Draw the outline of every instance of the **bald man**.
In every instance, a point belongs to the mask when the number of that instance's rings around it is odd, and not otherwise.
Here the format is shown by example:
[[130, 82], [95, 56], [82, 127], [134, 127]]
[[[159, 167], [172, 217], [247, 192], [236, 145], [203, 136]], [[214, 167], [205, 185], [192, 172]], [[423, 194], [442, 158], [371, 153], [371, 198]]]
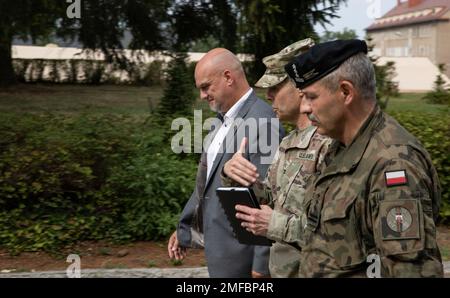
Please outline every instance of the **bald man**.
[[284, 135], [284, 131], [280, 126], [272, 109], [269, 105], [257, 97], [247, 80], [242, 66], [238, 58], [228, 50], [221, 48], [210, 50], [198, 63], [195, 70], [195, 80], [196, 86], [199, 90], [201, 99], [207, 101], [211, 109], [217, 113], [218, 123], [211, 131], [207, 137], [210, 141], [201, 156], [196, 179], [196, 187], [181, 215], [177, 229], [169, 239], [168, 248], [169, 257], [180, 260], [186, 256], [186, 248], [204, 248], [210, 278], [231, 278], [264, 277], [269, 275], [268, 265], [269, 247], [242, 244], [235, 238], [230, 224], [216, 194], [216, 189], [222, 186], [220, 174], [225, 163], [234, 155], [244, 137], [248, 138], [248, 145], [244, 156], [258, 168], [258, 175], [264, 176], [278, 147], [279, 142]]

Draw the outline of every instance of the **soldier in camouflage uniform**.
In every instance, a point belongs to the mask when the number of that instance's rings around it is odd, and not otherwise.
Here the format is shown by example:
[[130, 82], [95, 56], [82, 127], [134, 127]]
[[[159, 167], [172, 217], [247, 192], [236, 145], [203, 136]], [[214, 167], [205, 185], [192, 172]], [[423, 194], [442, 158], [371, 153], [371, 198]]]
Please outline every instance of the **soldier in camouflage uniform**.
[[295, 58], [285, 69], [305, 96], [302, 102], [302, 110], [317, 128], [319, 133], [330, 136], [334, 139], [326, 156], [320, 173], [308, 187], [304, 201], [304, 209], [306, 213], [306, 223], [297, 236], [301, 250], [300, 277], [363, 277], [377, 271], [368, 260], [378, 260], [379, 267], [378, 271], [382, 277], [443, 277], [443, 270], [440, 253], [437, 245], [435, 222], [438, 216], [440, 200], [440, 188], [437, 174], [429, 155], [417, 139], [410, 134], [392, 118], [380, 110], [375, 99], [375, 78], [373, 66], [367, 56], [367, 44], [363, 41], [354, 40], [350, 41], [335, 41], [314, 46], [310, 51]]
[[[262, 210], [267, 210], [267, 216], [264, 222], [264, 230], [261, 234], [274, 241], [270, 251], [269, 269], [272, 277], [297, 277], [299, 269], [299, 249], [296, 245], [298, 239], [294, 239], [302, 220], [302, 205], [305, 188], [309, 179], [316, 171], [323, 158], [330, 139], [316, 133], [316, 128], [312, 126], [306, 116], [300, 114], [300, 107], [302, 95], [289, 80], [283, 67], [297, 55], [309, 49], [314, 44], [310, 38], [292, 44], [276, 54], [266, 57], [263, 61], [267, 68], [263, 77], [256, 83], [256, 87], [267, 88], [267, 98], [273, 102], [272, 107], [281, 121], [286, 121], [296, 125], [296, 129], [283, 139], [265, 178], [264, 183], [257, 180], [253, 186], [255, 193], [260, 201], [269, 203], [270, 207], [264, 206]], [[256, 172], [251, 172], [249, 177], [234, 174], [236, 167], [245, 166], [246, 161], [239, 153], [224, 166], [225, 174], [247, 186], [254, 182]], [[230, 186], [232, 182], [224, 178], [222, 184]]]

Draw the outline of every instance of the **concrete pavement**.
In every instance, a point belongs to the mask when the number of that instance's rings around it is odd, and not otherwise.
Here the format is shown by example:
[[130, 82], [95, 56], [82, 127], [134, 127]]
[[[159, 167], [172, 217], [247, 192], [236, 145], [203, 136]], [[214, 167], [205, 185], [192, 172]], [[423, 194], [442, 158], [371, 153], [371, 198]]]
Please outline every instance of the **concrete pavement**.
[[[208, 278], [209, 276], [206, 267], [201, 267], [197, 268], [161, 268], [139, 269], [91, 269], [81, 270], [81, 277], [84, 278]], [[43, 272], [34, 272], [16, 273], [12, 272], [6, 273], [0, 273], [0, 278], [66, 278], [67, 276], [66, 271], [47, 271]], [[444, 262], [444, 271], [447, 278], [450, 278], [450, 262]]]

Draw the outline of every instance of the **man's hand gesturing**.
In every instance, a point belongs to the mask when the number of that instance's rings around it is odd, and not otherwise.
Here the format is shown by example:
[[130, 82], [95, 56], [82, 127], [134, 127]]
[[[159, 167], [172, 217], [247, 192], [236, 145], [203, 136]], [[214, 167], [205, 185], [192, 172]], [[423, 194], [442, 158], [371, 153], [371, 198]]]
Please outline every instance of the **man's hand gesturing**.
[[255, 183], [259, 175], [256, 166], [244, 158], [245, 148], [247, 144], [247, 138], [244, 137], [240, 145], [239, 149], [228, 162], [224, 165], [224, 172], [228, 177], [242, 185], [248, 187], [254, 183]]

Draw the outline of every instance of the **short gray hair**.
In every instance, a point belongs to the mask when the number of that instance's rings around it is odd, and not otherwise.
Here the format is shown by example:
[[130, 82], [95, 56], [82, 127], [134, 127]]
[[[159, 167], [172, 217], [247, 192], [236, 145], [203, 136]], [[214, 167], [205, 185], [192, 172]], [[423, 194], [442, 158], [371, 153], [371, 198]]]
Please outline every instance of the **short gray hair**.
[[352, 82], [361, 97], [368, 100], [376, 100], [376, 79], [374, 67], [372, 61], [363, 53], [358, 53], [348, 59], [334, 71], [322, 79], [320, 82], [325, 88], [332, 92], [336, 91], [341, 80], [346, 80]]

